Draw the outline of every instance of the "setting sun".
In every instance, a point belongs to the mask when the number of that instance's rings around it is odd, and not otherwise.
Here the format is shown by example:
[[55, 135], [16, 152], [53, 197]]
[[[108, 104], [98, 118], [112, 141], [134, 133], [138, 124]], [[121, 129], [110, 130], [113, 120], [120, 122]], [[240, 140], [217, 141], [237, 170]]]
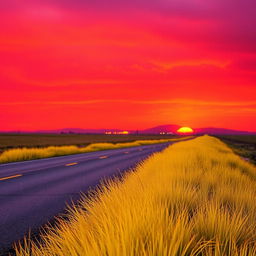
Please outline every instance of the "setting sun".
[[178, 129], [177, 132], [182, 133], [193, 133], [193, 129], [189, 127], [182, 127]]

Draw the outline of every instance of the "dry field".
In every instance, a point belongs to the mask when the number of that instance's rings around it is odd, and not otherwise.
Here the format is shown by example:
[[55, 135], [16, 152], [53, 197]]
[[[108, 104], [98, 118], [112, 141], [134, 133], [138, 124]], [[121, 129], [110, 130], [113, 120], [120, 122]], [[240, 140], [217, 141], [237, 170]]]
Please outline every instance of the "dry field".
[[93, 143], [113, 143], [130, 142], [138, 140], [149, 140], [168, 139], [172, 139], [178, 137], [173, 135], [135, 135], [131, 134], [127, 135], [115, 135], [93, 134], [0, 134], [0, 152], [9, 149], [27, 147], [27, 148], [36, 147], [61, 146], [74, 145], [79, 146], [86, 146]]

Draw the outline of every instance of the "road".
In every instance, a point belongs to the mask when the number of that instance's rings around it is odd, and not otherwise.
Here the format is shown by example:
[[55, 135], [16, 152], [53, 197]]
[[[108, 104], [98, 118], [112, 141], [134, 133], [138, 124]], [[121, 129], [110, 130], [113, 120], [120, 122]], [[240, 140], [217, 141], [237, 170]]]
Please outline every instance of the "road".
[[76, 202], [80, 197], [81, 192], [85, 193], [91, 188], [97, 185], [101, 180], [117, 175], [136, 166], [140, 162], [154, 153], [162, 150], [172, 143], [159, 144], [128, 148], [102, 151], [51, 158], [21, 162], [5, 164], [0, 164], [0, 247], [4, 252], [3, 248], [10, 248], [12, 243], [24, 237], [29, 231], [36, 232], [43, 225], [54, 219], [54, 217], [63, 212], [68, 204], [72, 201]]

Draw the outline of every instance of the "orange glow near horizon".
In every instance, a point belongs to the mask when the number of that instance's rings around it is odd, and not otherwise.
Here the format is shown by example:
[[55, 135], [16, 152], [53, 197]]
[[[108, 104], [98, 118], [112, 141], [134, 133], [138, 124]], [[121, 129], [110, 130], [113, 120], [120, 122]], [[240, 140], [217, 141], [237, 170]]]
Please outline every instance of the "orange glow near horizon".
[[69, 128], [100, 129], [121, 131], [132, 130], [141, 130], [160, 125], [171, 124], [179, 126], [187, 124], [195, 129], [205, 127], [214, 127], [252, 131], [256, 131], [256, 42], [255, 31], [256, 23], [253, 0], [237, 1], [233, 4], [219, 0], [199, 0], [173, 1], [143, 0], [106, 1], [56, 0], [49, 1], [33, 0], [21, 1], [9, 0], [0, 5], [0, 131], [24, 131]]
[[178, 129], [177, 132], [180, 133], [193, 133], [194, 132], [192, 128], [188, 127], [182, 127]]
[[127, 135], [130, 133], [127, 131], [116, 131], [110, 132], [112, 131], [108, 131], [104, 133], [107, 135], [113, 135], [111, 134], [116, 135]]

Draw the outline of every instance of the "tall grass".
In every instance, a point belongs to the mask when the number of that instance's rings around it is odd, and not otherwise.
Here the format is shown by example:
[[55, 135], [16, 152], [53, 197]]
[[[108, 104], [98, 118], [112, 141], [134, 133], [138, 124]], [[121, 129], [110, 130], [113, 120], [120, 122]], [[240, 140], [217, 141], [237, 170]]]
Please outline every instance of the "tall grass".
[[138, 140], [133, 142], [119, 143], [94, 143], [89, 145], [85, 147], [69, 146], [53, 146], [42, 148], [20, 148], [7, 150], [3, 152], [0, 156], [0, 163], [4, 163], [30, 160], [58, 156], [83, 153], [96, 151], [103, 150], [114, 149], [146, 145], [176, 141], [183, 140], [191, 137], [182, 137], [180, 138], [171, 139], [151, 140]]
[[16, 250], [17, 256], [65, 256], [70, 255], [107, 256], [177, 256], [195, 255], [212, 256], [251, 256], [256, 255], [256, 168], [234, 154], [224, 143], [213, 137], [204, 136], [196, 139], [172, 145], [161, 153], [156, 154], [147, 160], [133, 172], [129, 173], [121, 180], [110, 181], [106, 184], [101, 186], [90, 196], [82, 198], [80, 206], [70, 208], [69, 221], [60, 219], [57, 228], [49, 228], [42, 237], [42, 241], [39, 245], [25, 239], [25, 246], [17, 245]]

